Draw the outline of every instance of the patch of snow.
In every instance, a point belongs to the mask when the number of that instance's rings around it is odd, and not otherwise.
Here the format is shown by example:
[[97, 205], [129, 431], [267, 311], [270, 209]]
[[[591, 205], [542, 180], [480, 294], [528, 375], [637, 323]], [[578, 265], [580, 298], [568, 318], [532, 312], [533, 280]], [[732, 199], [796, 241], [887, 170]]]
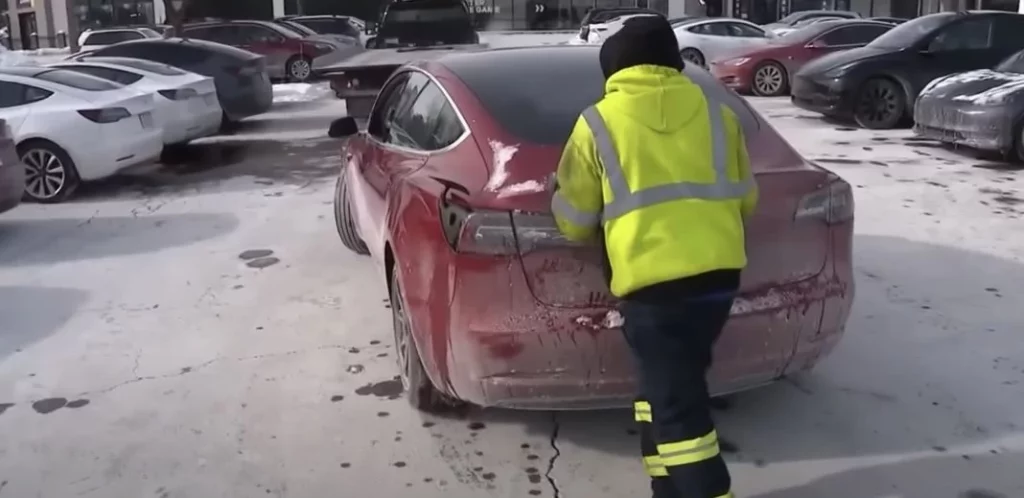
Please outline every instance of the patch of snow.
[[319, 100], [333, 93], [327, 84], [323, 83], [287, 83], [273, 85], [273, 98], [274, 102], [307, 102]]
[[508, 145], [496, 140], [490, 140], [488, 145], [492, 148], [494, 170], [485, 188], [490, 191], [495, 192], [499, 190], [507, 180], [509, 176], [507, 169], [507, 164], [514, 156], [518, 151], [519, 145]]
[[978, 70], [955, 74], [933, 80], [922, 90], [922, 94], [957, 84], [986, 80], [1007, 80], [1011, 78], [1004, 73], [993, 71], [989, 69]]
[[540, 182], [533, 180], [528, 181], [515, 184], [502, 188], [498, 195], [499, 198], [503, 198], [508, 197], [533, 193], [541, 193], [547, 189]]
[[954, 101], [961, 101], [981, 105], [989, 105], [1001, 103], [1009, 96], [1024, 90], [1024, 77], [1019, 77], [1012, 79], [1007, 79], [1004, 84], [989, 89], [981, 93], [969, 95], [958, 95], [953, 98]]
[[605, 328], [619, 328], [623, 326], [625, 322], [624, 318], [621, 313], [616, 310], [612, 310], [607, 312], [603, 321], [602, 324]]

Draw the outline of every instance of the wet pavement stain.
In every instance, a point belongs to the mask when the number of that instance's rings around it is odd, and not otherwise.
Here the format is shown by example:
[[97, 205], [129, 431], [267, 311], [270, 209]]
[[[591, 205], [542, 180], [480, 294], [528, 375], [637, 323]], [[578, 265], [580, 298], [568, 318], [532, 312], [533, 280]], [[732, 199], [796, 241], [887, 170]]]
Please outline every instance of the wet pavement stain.
[[347, 462], [344, 462], [340, 464], [340, 466], [341, 468], [346, 469], [351, 467], [351, 464]]
[[839, 164], [863, 164], [865, 161], [855, 159], [837, 158], [816, 158], [811, 160], [813, 161], [822, 163]]
[[180, 369], [179, 374], [182, 375], [190, 373], [192, 371], [192, 367], [184, 367]]
[[356, 394], [362, 396], [372, 395], [383, 398], [393, 399], [398, 399], [401, 395], [403, 391], [402, 383], [398, 377], [392, 379], [365, 385], [355, 390]]
[[4, 413], [9, 409], [16, 405], [13, 403], [0, 403], [0, 416]]
[[993, 200], [1002, 204], [1011, 205], [1015, 205], [1024, 204], [1024, 200], [1017, 197], [1010, 195], [1006, 195], [1005, 194], [994, 197]]
[[538, 496], [542, 494], [542, 491], [537, 489], [532, 489], [527, 493], [532, 496]]
[[402, 461], [398, 461], [393, 463], [393, 466], [397, 468], [403, 468], [407, 466], [408, 465], [404, 462]]
[[330, 398], [331, 403], [332, 402], [338, 402], [344, 400], [344, 396], [342, 395], [335, 395]]
[[67, 405], [67, 398], [49, 398], [36, 401], [32, 404], [33, 409], [38, 413], [43, 414], [49, 414]]
[[378, 340], [372, 340], [371, 342], [370, 340], [370, 345], [379, 345], [380, 343], [380, 341]]
[[276, 264], [280, 262], [280, 259], [275, 257], [268, 257], [264, 258], [259, 258], [250, 261], [245, 265], [251, 268], [262, 269]]
[[67, 403], [66, 406], [67, 408], [74, 409], [80, 408], [90, 404], [90, 400], [86, 399], [77, 399]]
[[480, 430], [486, 428], [486, 425], [482, 422], [473, 422], [469, 424], [468, 423], [468, 428], [475, 431]]
[[364, 371], [364, 367], [362, 365], [356, 364], [350, 366], [346, 369], [348, 373], [354, 374], [358, 374]]
[[985, 489], [970, 489], [960, 493], [957, 498], [1008, 498], [1004, 494]]
[[381, 418], [387, 417], [391, 414], [390, 413], [385, 411], [382, 411], [377, 413], [377, 416]]
[[542, 482], [542, 476], [538, 474], [532, 474], [528, 476], [529, 483], [538, 484]]
[[238, 255], [239, 259], [247, 261], [255, 259], [268, 257], [274, 254], [273, 250], [265, 249], [252, 249], [244, 251]]
[[539, 456], [534, 454], [531, 454], [527, 456], [527, 460], [534, 461], [539, 460]]
[[385, 353], [380, 353], [375, 356], [379, 358], [387, 357], [388, 355], [388, 353], [384, 352]]
[[428, 422], [422, 422], [422, 427], [426, 428], [430, 428], [435, 426], [436, 424], [433, 422], [426, 421]]
[[429, 483], [433, 482], [434, 479], [430, 477], [427, 477], [423, 479], [424, 484], [425, 483]]
[[353, 347], [349, 349], [348, 352], [354, 354], [360, 353], [361, 351], [359, 348]]
[[480, 477], [487, 481], [494, 481], [496, 477], [496, 474], [492, 472], [488, 472], [483, 474]]

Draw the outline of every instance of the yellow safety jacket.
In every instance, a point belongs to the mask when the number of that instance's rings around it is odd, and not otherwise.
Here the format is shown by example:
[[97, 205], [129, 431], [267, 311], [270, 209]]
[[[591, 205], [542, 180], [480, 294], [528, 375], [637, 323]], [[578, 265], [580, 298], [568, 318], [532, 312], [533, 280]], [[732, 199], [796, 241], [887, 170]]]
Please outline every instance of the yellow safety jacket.
[[757, 202], [757, 188], [752, 176], [739, 118], [728, 106], [708, 98], [699, 86], [678, 71], [662, 66], [644, 65], [623, 69], [607, 79], [604, 99], [584, 111], [576, 123], [563, 152], [557, 171], [557, 189], [552, 200], [552, 211], [562, 234], [574, 241], [592, 240], [603, 224], [605, 246], [612, 271], [611, 292], [619, 298], [651, 285], [722, 269], [743, 269], [747, 263], [743, 220], [751, 214]]

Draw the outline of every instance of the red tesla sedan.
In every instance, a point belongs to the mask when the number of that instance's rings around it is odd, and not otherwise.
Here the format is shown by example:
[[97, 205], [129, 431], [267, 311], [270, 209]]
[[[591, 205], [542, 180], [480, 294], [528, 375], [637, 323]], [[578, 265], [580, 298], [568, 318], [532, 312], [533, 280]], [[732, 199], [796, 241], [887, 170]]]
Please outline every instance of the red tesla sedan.
[[760, 96], [780, 96], [789, 94], [791, 76], [805, 64], [828, 53], [864, 46], [895, 26], [890, 23], [866, 20], [835, 20], [817, 22], [778, 37], [752, 51], [738, 54], [733, 57], [711, 62], [710, 67], [711, 73], [728, 86], [741, 93], [753, 93]]
[[[601, 248], [568, 243], [559, 233], [548, 210], [552, 194], [546, 183], [555, 170], [563, 146], [580, 112], [603, 96], [603, 81], [596, 46], [548, 46], [457, 53], [403, 67], [385, 84], [375, 102], [365, 131], [359, 131], [352, 117], [332, 122], [330, 136], [345, 137], [344, 164], [336, 189], [335, 208], [338, 233], [348, 249], [371, 256], [390, 295], [400, 376], [412, 405], [430, 411], [456, 399], [480, 405], [530, 409], [600, 408], [629, 405], [637, 381], [631, 356], [620, 330], [623, 323], [603, 276]], [[850, 185], [831, 172], [805, 160], [741, 98], [698, 68], [685, 72], [711, 96], [731, 107], [743, 120], [762, 201], [749, 225], [749, 261], [731, 321], [719, 342], [710, 382], [716, 395], [746, 389], [810, 368], [835, 346], [843, 332], [853, 297], [851, 258], [853, 203]]]

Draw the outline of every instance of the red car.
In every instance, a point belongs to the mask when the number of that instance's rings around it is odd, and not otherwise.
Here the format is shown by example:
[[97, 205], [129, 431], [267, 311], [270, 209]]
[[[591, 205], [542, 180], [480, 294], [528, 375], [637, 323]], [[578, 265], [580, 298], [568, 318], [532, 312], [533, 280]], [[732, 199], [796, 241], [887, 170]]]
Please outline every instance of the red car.
[[[633, 362], [620, 330], [623, 323], [603, 276], [601, 248], [570, 243], [559, 234], [549, 210], [552, 193], [547, 186], [573, 124], [582, 110], [601, 98], [604, 86], [596, 46], [549, 46], [455, 53], [400, 68], [381, 89], [364, 132], [350, 116], [333, 122], [329, 135], [345, 139], [343, 168], [336, 189], [335, 210], [338, 233], [348, 249], [371, 256], [390, 295], [401, 380], [414, 407], [430, 411], [457, 399], [479, 405], [531, 409], [597, 408], [629, 405], [637, 387]], [[749, 261], [731, 321], [719, 342], [710, 378], [715, 394], [748, 389], [812, 367], [835, 346], [843, 332], [853, 298], [851, 260], [853, 201], [850, 185], [832, 173], [803, 159], [744, 100], [695, 67], [686, 73], [710, 95], [731, 107], [743, 120], [762, 199], [749, 228]]]
[[753, 93], [760, 96], [783, 96], [789, 93], [791, 76], [808, 62], [829, 53], [864, 46], [895, 26], [890, 23], [866, 20], [837, 20], [817, 22], [780, 36], [750, 52], [738, 54], [733, 57], [711, 62], [710, 71], [726, 85], [741, 93]]

